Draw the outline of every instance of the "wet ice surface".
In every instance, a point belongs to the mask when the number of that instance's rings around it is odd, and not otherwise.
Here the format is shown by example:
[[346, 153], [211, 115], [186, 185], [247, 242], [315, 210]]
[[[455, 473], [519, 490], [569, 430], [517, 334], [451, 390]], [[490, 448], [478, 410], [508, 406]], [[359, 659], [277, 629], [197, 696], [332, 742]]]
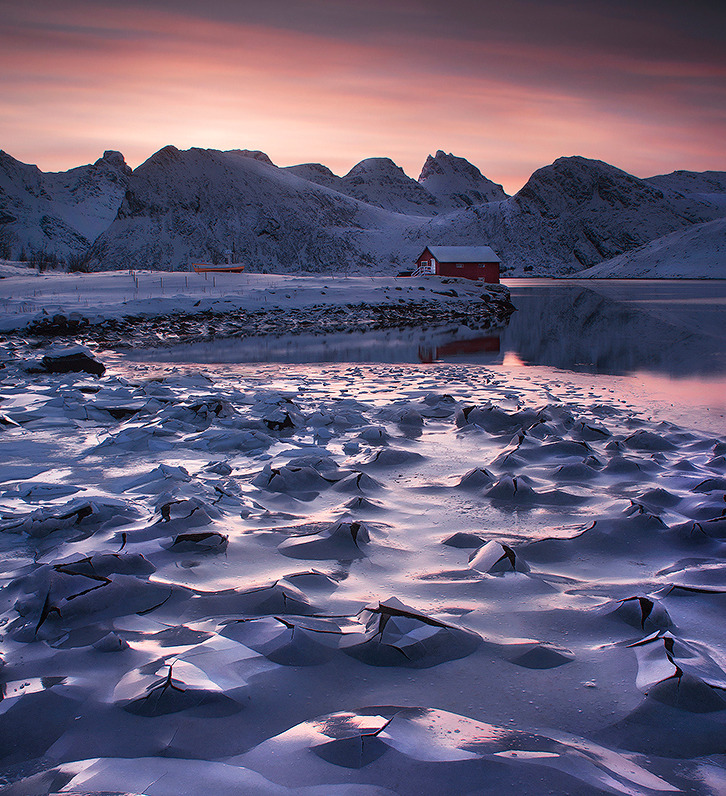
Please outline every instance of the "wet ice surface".
[[378, 793], [718, 793], [723, 792], [726, 733], [726, 444], [719, 418], [670, 423], [644, 392], [624, 392], [611, 378], [467, 365], [207, 366], [205, 376], [189, 368], [131, 363], [119, 356], [102, 378], [79, 374], [31, 375], [12, 365], [1, 371], [0, 558], [2, 565], [0, 753], [8, 794], [91, 793]]

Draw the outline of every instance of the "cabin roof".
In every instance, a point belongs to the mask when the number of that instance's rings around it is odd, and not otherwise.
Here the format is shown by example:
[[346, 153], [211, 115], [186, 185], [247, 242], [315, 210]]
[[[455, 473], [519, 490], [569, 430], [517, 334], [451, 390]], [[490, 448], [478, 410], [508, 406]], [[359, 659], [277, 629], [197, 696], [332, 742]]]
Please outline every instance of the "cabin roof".
[[426, 246], [436, 260], [441, 263], [464, 262], [478, 263], [483, 262], [500, 262], [500, 258], [496, 254], [489, 246]]

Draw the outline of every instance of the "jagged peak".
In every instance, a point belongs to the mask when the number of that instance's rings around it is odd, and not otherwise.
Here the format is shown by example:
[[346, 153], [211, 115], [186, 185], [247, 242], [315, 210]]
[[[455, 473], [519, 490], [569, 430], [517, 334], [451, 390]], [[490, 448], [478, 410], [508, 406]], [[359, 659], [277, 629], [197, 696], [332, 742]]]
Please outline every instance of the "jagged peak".
[[419, 182], [423, 182], [428, 178], [436, 174], [441, 175], [454, 171], [461, 172], [474, 179], [486, 179], [477, 167], [464, 158], [456, 156], [451, 153], [446, 153], [442, 150], [437, 150], [435, 156], [429, 154], [419, 176]]
[[123, 155], [120, 151], [112, 150], [106, 150], [101, 158], [100, 158], [93, 164], [97, 166], [105, 164], [124, 174], [129, 174], [133, 170], [127, 164]]
[[463, 207], [507, 199], [507, 195], [501, 185], [490, 180], [481, 173], [479, 169], [467, 160], [438, 149], [435, 156], [429, 155], [421, 171], [418, 182], [438, 198], [442, 202], [452, 207]]

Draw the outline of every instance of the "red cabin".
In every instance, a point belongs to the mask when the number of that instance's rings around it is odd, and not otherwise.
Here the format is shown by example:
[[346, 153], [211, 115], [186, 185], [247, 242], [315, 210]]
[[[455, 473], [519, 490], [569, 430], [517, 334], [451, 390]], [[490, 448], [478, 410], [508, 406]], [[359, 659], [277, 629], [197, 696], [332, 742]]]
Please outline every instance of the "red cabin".
[[477, 280], [482, 280], [488, 283], [499, 283], [500, 260], [492, 249], [488, 246], [427, 246], [417, 260], [417, 268], [412, 275], [433, 274], [444, 276], [459, 277]]

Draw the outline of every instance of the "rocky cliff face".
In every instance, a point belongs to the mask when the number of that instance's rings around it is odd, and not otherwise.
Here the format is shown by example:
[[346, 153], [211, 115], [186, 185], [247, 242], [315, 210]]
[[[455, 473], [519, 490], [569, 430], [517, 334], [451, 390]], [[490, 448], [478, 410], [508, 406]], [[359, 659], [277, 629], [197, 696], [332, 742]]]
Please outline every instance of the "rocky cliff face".
[[287, 271], [369, 270], [384, 274], [410, 265], [427, 244], [490, 244], [501, 257], [506, 273], [566, 275], [607, 261], [662, 237], [726, 216], [726, 183], [721, 172], [679, 173], [642, 180], [600, 161], [578, 157], [562, 158], [535, 172], [525, 186], [512, 198], [464, 159], [439, 151], [428, 158], [417, 182], [387, 157], [363, 160], [341, 178], [319, 163], [277, 168], [263, 152], [246, 150], [221, 151], [165, 147], [131, 173], [120, 154], [108, 152], [94, 164], [58, 174], [47, 174], [0, 154], [0, 231], [11, 231], [19, 246], [54, 251], [61, 255], [86, 253], [92, 268], [183, 268], [196, 261], [224, 262], [228, 256], [254, 270]]

